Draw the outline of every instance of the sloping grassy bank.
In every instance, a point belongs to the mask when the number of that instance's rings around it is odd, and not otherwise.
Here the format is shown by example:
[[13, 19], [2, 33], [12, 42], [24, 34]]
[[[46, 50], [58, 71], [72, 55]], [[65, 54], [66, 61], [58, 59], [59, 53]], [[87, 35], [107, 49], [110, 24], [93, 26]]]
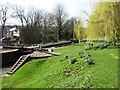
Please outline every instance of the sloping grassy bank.
[[[53, 51], [58, 52], [63, 54], [59, 56], [55, 56], [43, 59], [36, 59], [31, 61], [27, 63], [22, 67], [15, 73], [11, 76], [6, 78], [3, 78], [2, 84], [3, 88], [74, 88], [99, 88], [109, 88], [113, 87], [114, 88], [118, 87], [118, 49], [116, 48], [109, 48], [101, 50], [91, 50], [89, 51], [92, 56], [92, 58], [95, 63], [95, 65], [89, 65], [82, 59], [81, 59], [77, 53], [79, 50], [83, 50], [84, 48], [84, 44], [80, 45], [79, 44], [75, 44], [75, 45], [66, 46], [58, 48], [57, 48]], [[70, 64], [69, 60], [65, 58], [66, 53], [67, 54], [70, 54], [77, 59], [77, 62], [73, 64]]]

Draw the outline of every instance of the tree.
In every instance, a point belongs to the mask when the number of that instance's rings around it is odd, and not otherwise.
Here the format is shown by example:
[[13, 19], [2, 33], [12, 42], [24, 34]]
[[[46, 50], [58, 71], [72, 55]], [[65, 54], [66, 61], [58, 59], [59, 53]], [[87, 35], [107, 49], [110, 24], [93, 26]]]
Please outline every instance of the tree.
[[98, 38], [96, 39], [106, 37], [108, 41], [109, 40], [113, 42], [115, 42], [119, 40], [120, 36], [120, 28], [119, 30], [120, 26], [119, 21], [120, 20], [119, 16], [120, 10], [120, 3], [118, 2], [100, 2], [97, 6], [95, 11], [92, 15], [91, 17], [90, 15], [90, 20], [87, 30], [88, 28], [88, 36], [90, 36], [92, 38]]
[[8, 12], [9, 12], [10, 6], [11, 5], [3, 4], [5, 5], [0, 5], [0, 9], [1, 7], [0, 12], [0, 19], [2, 27], [2, 37], [4, 37], [5, 25], [7, 20], [10, 16]]
[[104, 37], [105, 34], [103, 28], [103, 23], [101, 19], [99, 17], [101, 16], [98, 16], [95, 12], [92, 14], [93, 15], [89, 17], [89, 23], [86, 31], [87, 37], [89, 40], [98, 39], [102, 37]]
[[73, 17], [69, 19], [68, 19], [64, 25], [63, 27], [64, 29], [63, 33], [63, 37], [65, 40], [69, 40], [73, 38], [74, 25], [74, 22], [77, 20]]
[[74, 24], [74, 39], [75, 37], [78, 41], [80, 43], [83, 38], [84, 34], [83, 36], [84, 32], [83, 34], [84, 30], [84, 29], [81, 21], [79, 20], [77, 20]]
[[55, 17], [53, 13], [47, 13], [47, 14], [46, 18], [47, 16], [46, 21], [46, 29], [44, 33], [45, 33], [44, 41], [45, 40], [47, 42], [56, 42], [57, 40], [57, 35], [58, 35], [55, 25]]
[[55, 18], [55, 23], [56, 21], [55, 25], [58, 31], [58, 39], [61, 40], [62, 40], [62, 36], [63, 32], [62, 34], [63, 30], [63, 25], [65, 24], [67, 17], [67, 15], [65, 11], [64, 5], [60, 3], [59, 3], [55, 6], [54, 10]]
[[106, 25], [105, 29], [106, 33], [106, 37], [110, 40], [111, 40], [115, 45], [116, 41], [117, 43], [120, 38], [120, 24], [119, 23], [120, 19], [119, 15], [120, 11], [120, 3], [118, 2], [111, 2], [107, 3], [103, 3], [103, 5], [105, 5], [107, 10], [106, 10], [104, 14], [105, 20], [105, 25]]
[[43, 34], [43, 12], [40, 10], [29, 9], [29, 10], [26, 16], [25, 17], [26, 23], [26, 27], [23, 27], [21, 30], [21, 38], [23, 39], [24, 43], [32, 44], [37, 43], [41, 43], [42, 42]]
[[22, 26], [26, 26], [24, 25], [25, 19], [25, 13], [24, 8], [18, 5], [14, 6], [13, 9], [15, 14], [11, 16], [14, 18], [19, 18], [20, 22], [21, 22]]

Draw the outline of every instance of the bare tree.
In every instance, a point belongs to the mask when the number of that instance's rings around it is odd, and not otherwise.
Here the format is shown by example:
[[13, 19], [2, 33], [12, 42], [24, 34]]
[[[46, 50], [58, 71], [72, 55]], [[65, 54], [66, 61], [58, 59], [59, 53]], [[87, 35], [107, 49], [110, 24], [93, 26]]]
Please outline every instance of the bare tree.
[[43, 18], [43, 11], [41, 10], [35, 10], [34, 13], [34, 26], [42, 26]]
[[21, 35], [23, 40], [27, 43], [41, 43], [42, 40], [41, 40], [43, 37], [43, 26], [44, 28], [43, 24], [44, 26], [43, 20], [44, 22], [43, 17], [43, 12], [40, 10], [35, 9], [31, 8], [31, 10], [30, 8], [26, 15], [24, 20], [25, 20], [27, 27], [24, 27], [21, 31]]
[[62, 38], [63, 26], [66, 21], [67, 17], [67, 15], [65, 11], [64, 5], [62, 3], [58, 3], [58, 5], [57, 3], [54, 9], [55, 17], [56, 24], [55, 24], [58, 31], [58, 39], [61, 40]]
[[41, 26], [43, 21], [43, 11], [41, 10], [37, 10], [32, 8], [30, 9], [29, 10], [26, 16], [26, 17], [25, 21], [26, 20], [29, 26]]
[[26, 27], [33, 26], [34, 26], [34, 23], [35, 19], [34, 21], [35, 15], [35, 10], [32, 8], [27, 11], [29, 12], [25, 12], [25, 9], [21, 6], [17, 5], [13, 7], [14, 12], [15, 14], [11, 16], [14, 18], [15, 18], [19, 19], [23, 27], [24, 26], [28, 26]]
[[[0, 8], [0, 22], [1, 20], [2, 8]], [[1, 6], [0, 5], [0, 7], [1, 7]]]
[[4, 37], [4, 35], [5, 25], [8, 18], [10, 17], [8, 12], [10, 8], [10, 5], [4, 4], [5, 5], [0, 5], [1, 10], [0, 11], [0, 19], [2, 27], [2, 37]]
[[26, 21], [25, 16], [25, 12], [24, 8], [18, 5], [14, 6], [13, 9], [15, 14], [11, 16], [14, 18], [19, 18], [19, 19], [21, 23], [23, 27], [24, 25], [24, 21]]

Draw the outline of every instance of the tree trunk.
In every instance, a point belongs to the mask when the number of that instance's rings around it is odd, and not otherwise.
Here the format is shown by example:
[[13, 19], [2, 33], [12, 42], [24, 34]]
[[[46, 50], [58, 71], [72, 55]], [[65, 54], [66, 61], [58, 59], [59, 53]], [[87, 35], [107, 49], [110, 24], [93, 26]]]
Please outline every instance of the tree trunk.
[[79, 38], [79, 45], [81, 41]]

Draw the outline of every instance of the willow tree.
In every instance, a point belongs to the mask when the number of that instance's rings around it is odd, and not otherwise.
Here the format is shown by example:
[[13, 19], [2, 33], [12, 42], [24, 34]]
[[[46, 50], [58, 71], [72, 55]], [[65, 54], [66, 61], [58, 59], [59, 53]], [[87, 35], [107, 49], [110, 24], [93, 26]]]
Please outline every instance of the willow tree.
[[120, 12], [120, 3], [118, 2], [100, 2], [97, 6], [95, 11], [90, 17], [90, 19], [88, 27], [88, 33], [87, 33], [89, 38], [98, 38], [96, 39], [104, 37], [108, 38], [106, 39], [108, 40], [112, 40], [110, 41], [116, 42], [116, 40], [119, 40], [120, 36], [120, 28], [119, 30], [120, 26], [119, 21], [120, 21], [120, 17], [118, 16]]
[[94, 40], [101, 38], [105, 36], [104, 27], [104, 20], [102, 16], [102, 12], [100, 11], [104, 8], [100, 8], [102, 7], [98, 4], [96, 5], [96, 9], [90, 17], [89, 15], [89, 21], [88, 19], [89, 24], [88, 22], [88, 27], [86, 31], [87, 37], [87, 38], [91, 40], [96, 39]]
[[90, 15], [89, 22], [89, 24], [87, 30], [86, 29], [87, 38], [91, 40], [96, 39], [100, 39], [98, 38], [104, 37], [103, 25], [102, 21], [103, 22], [98, 16], [96, 13], [93, 13], [91, 17]]
[[74, 23], [74, 32], [73, 33], [75, 39], [76, 37], [76, 41], [77, 39], [79, 43], [80, 43], [84, 36], [84, 31], [83, 33], [84, 30], [82, 22], [79, 20], [75, 22]]
[[120, 39], [120, 24], [119, 23], [120, 19], [119, 15], [120, 11], [120, 3], [118, 2], [108, 2], [110, 3], [106, 3], [102, 4], [105, 5], [107, 10], [106, 10], [104, 14], [105, 20], [104, 25], [105, 25], [104, 29], [105, 27], [105, 31], [106, 33], [105, 34], [107, 38], [115, 43], [116, 42]]

